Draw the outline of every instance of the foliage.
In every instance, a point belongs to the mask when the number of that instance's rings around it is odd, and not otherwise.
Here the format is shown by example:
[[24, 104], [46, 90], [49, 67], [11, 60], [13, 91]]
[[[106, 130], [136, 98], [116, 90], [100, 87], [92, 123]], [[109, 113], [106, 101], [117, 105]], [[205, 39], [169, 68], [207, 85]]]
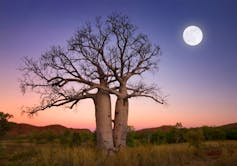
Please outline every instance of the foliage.
[[152, 134], [151, 139], [151, 143], [154, 144], [159, 144], [157, 145], [162, 144], [167, 142], [166, 133], [165, 132], [161, 130], [157, 130], [156, 132]]
[[[189, 129], [181, 127], [174, 127], [168, 130], [157, 129], [156, 131], [151, 131], [141, 132], [135, 131], [134, 127], [130, 126], [128, 128], [127, 142], [127, 146], [132, 147], [140, 146], [150, 144], [157, 145], [164, 144], [181, 143], [188, 142], [193, 144], [193, 142], [201, 140], [206, 141], [210, 141], [215, 140], [219, 141], [224, 140], [237, 140], [237, 128], [208, 127], [206, 126], [199, 128], [195, 128]], [[2, 137], [5, 139], [13, 139], [20, 143], [28, 140], [33, 143], [42, 144], [54, 142], [59, 142], [61, 145], [73, 147], [74, 146], [94, 146], [96, 141], [96, 134], [84, 131], [74, 132], [70, 130], [65, 130], [62, 134], [49, 131], [46, 130], [41, 132], [35, 133], [28, 135], [21, 135], [12, 137], [6, 136]], [[199, 137], [201, 133], [202, 137]]]
[[41, 143], [45, 143], [52, 142], [56, 139], [57, 139], [58, 136], [50, 131], [46, 131], [38, 133], [33, 133], [33, 134], [29, 136], [30, 141], [41, 144]]
[[205, 140], [224, 140], [226, 137], [226, 130], [220, 128], [210, 127], [205, 126], [203, 127], [202, 128]]
[[203, 132], [201, 129], [193, 129], [189, 130], [186, 134], [186, 139], [190, 146], [192, 146], [196, 148], [200, 148], [201, 145], [204, 139]]
[[135, 146], [149, 144], [153, 144], [158, 145], [168, 143], [182, 143], [186, 142], [190, 143], [191, 146], [195, 146], [196, 147], [200, 145], [202, 141], [223, 140], [237, 140], [237, 128], [231, 128], [213, 127], [209, 127], [205, 126], [200, 128], [193, 128], [189, 129], [181, 127], [177, 127], [177, 125], [172, 128], [166, 131], [159, 129], [156, 131], [137, 132], [133, 130], [128, 132], [127, 141], [127, 145], [132, 147]]
[[86, 146], [94, 145], [95, 143], [95, 134], [94, 134], [87, 132], [79, 131], [81, 132], [71, 132], [70, 130], [66, 130], [63, 134], [59, 136], [59, 140], [61, 145], [73, 147], [74, 146], [88, 145]]
[[[108, 154], [100, 151], [94, 147], [95, 143], [95, 133], [83, 131], [76, 132], [71, 130], [65, 130], [63, 134], [54, 133], [47, 131], [40, 133], [35, 133], [30, 136], [25, 136], [23, 142], [18, 142], [5, 139], [0, 142], [0, 161], [1, 165], [25, 165], [23, 166], [32, 165], [106, 165], [135, 165], [212, 165], [234, 165], [237, 161], [237, 141], [223, 141], [223, 139], [236, 139], [237, 128], [206, 127], [186, 129], [182, 127], [175, 126], [168, 130], [163, 130], [159, 129], [155, 131], [138, 132], [131, 126], [129, 125], [127, 141], [128, 148], [122, 149], [108, 158]], [[219, 140], [214, 142], [210, 140]]]
[[3, 136], [10, 127], [10, 123], [7, 121], [11, 118], [13, 118], [13, 115], [7, 113], [1, 112], [0, 113], [0, 136]]
[[126, 141], [127, 145], [127, 146], [132, 147], [138, 146], [139, 144], [139, 143], [136, 138], [137, 138], [137, 135], [134, 127], [132, 126], [128, 126], [127, 143]]
[[61, 134], [59, 138], [60, 144], [65, 145], [69, 145], [70, 143], [71, 134], [70, 130], [66, 130], [62, 135]]
[[225, 133], [226, 139], [231, 140], [237, 140], [237, 129], [227, 129], [223, 131], [225, 131]]
[[185, 135], [188, 129], [183, 128], [181, 123], [177, 123], [177, 125], [170, 129], [166, 131], [162, 130], [163, 129], [158, 129], [155, 131], [148, 131], [142, 132], [128, 131], [127, 144], [127, 145], [131, 146], [138, 145], [150, 144], [154, 144], [158, 145], [168, 143], [179, 143], [186, 142]]

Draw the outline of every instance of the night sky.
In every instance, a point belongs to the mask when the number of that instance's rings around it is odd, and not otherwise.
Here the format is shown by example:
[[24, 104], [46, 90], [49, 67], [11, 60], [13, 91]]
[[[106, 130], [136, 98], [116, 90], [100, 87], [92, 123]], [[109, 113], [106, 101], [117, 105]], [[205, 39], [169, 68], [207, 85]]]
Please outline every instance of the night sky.
[[[216, 125], [237, 122], [237, 16], [237, 0], [231, 0], [128, 0], [89, 0], [85, 1], [79, 0], [43, 0], [39, 1], [29, 0], [0, 0], [0, 111], [11, 113], [16, 117], [12, 121], [38, 125], [61, 124], [70, 127], [95, 129], [94, 109], [90, 101], [83, 101], [78, 107], [79, 111], [61, 110], [52, 110], [41, 112], [35, 117], [30, 119], [25, 115], [21, 115], [20, 106], [37, 104], [38, 97], [30, 92], [23, 96], [20, 91], [18, 79], [22, 76], [17, 69], [21, 63], [21, 59], [25, 56], [38, 57], [53, 45], [66, 45], [66, 41], [70, 38], [78, 27], [89, 21], [93, 22], [97, 16], [105, 17], [115, 12], [127, 15], [134, 24], [138, 26], [140, 32], [147, 34], [152, 42], [158, 44], [161, 48], [162, 55], [159, 64], [159, 72], [145, 75], [143, 79], [157, 83], [161, 88], [164, 94], [168, 95], [168, 105], [162, 106], [147, 99], [134, 99], [130, 101], [129, 124], [136, 128], [153, 127], [168, 124], [172, 125], [178, 122], [182, 122], [184, 126]], [[183, 30], [190, 25], [195, 25], [201, 28], [204, 36], [203, 40], [198, 46], [190, 46], [184, 43], [182, 36]]]

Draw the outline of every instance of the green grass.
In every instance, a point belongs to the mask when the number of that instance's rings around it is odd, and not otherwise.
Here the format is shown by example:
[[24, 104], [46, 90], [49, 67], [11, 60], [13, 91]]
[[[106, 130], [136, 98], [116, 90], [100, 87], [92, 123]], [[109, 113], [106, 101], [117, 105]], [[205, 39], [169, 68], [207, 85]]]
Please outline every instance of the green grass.
[[187, 143], [179, 144], [148, 145], [135, 147], [131, 147], [120, 150], [118, 153], [108, 156], [107, 153], [100, 151], [92, 147], [81, 146], [73, 147], [60, 145], [59, 143], [53, 142], [46, 144], [38, 144], [26, 142], [19, 142], [8, 140], [0, 143], [0, 165], [2, 166], [6, 165], [25, 166], [31, 165], [46, 166], [95, 166], [93, 165], [112, 166], [114, 165], [119, 166], [157, 166], [155, 165], [164, 166], [187, 165], [194, 166], [205, 165], [215, 166], [222, 165], [231, 166], [237, 165], [237, 141], [206, 142], [199, 148], [190, 147]]

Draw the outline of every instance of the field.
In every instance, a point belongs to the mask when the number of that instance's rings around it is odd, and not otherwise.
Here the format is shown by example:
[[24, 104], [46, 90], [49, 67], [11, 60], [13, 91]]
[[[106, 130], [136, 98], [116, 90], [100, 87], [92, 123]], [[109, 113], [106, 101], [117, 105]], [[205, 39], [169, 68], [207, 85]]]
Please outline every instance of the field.
[[153, 145], [142, 145], [134, 147], [129, 147], [109, 156], [106, 152], [102, 152], [91, 146], [66, 146], [56, 142], [46, 143], [37, 143], [20, 140], [22, 141], [12, 140], [1, 140], [0, 145], [0, 165], [3, 166], [7, 165], [20, 166], [34, 165], [43, 166], [89, 166], [98, 165], [109, 166], [113, 165], [120, 166], [151, 166], [155, 165], [166, 166], [184, 165], [200, 166], [205, 165], [216, 166], [220, 165], [232, 166], [237, 165], [237, 141], [206, 141], [198, 148], [193, 147], [186, 143]]

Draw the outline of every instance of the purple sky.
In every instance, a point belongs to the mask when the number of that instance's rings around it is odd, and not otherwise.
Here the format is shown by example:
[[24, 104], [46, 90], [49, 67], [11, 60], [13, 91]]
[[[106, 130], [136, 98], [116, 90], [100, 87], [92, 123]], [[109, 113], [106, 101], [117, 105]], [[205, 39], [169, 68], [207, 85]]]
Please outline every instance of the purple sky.
[[[147, 74], [143, 77], [149, 82], [152, 81], [160, 85], [164, 93], [169, 95], [168, 102], [168, 106], [163, 107], [151, 101], [140, 99], [135, 99], [135, 101], [131, 101], [129, 123], [138, 128], [156, 126], [164, 124], [174, 124], [179, 121], [188, 126], [205, 125], [203, 124], [214, 125], [237, 122], [237, 41], [237, 20], [237, 1], [233, 0], [154, 0], [147, 1], [143, 0], [118, 1], [107, 0], [95, 1], [89, 0], [85, 1], [75, 0], [44, 0], [40, 1], [26, 0], [0, 0], [0, 110], [11, 113], [15, 115], [15, 121], [36, 124], [43, 124], [60, 123], [68, 126], [79, 127], [94, 127], [94, 115], [93, 108], [89, 108], [89, 103], [85, 102], [81, 107], [91, 111], [65, 112], [61, 112], [59, 117], [54, 117], [52, 113], [41, 113], [32, 120], [20, 115], [20, 111], [19, 107], [26, 104], [31, 104], [38, 100], [31, 94], [22, 97], [19, 88], [18, 78], [20, 78], [20, 73], [16, 69], [20, 66], [22, 57], [26, 56], [35, 57], [39, 57], [41, 53], [54, 45], [65, 45], [67, 40], [71, 37], [76, 28], [88, 21], [94, 21], [95, 16], [100, 16], [105, 17], [113, 12], [120, 12], [129, 16], [132, 22], [137, 25], [140, 31], [146, 33], [153, 42], [160, 45], [162, 52], [159, 73]], [[183, 42], [182, 35], [184, 28], [189, 25], [197, 25], [203, 30], [204, 38], [200, 45], [193, 47], [187, 45]], [[69, 122], [61, 117], [68, 116]], [[89, 119], [82, 118], [81, 114]]]

